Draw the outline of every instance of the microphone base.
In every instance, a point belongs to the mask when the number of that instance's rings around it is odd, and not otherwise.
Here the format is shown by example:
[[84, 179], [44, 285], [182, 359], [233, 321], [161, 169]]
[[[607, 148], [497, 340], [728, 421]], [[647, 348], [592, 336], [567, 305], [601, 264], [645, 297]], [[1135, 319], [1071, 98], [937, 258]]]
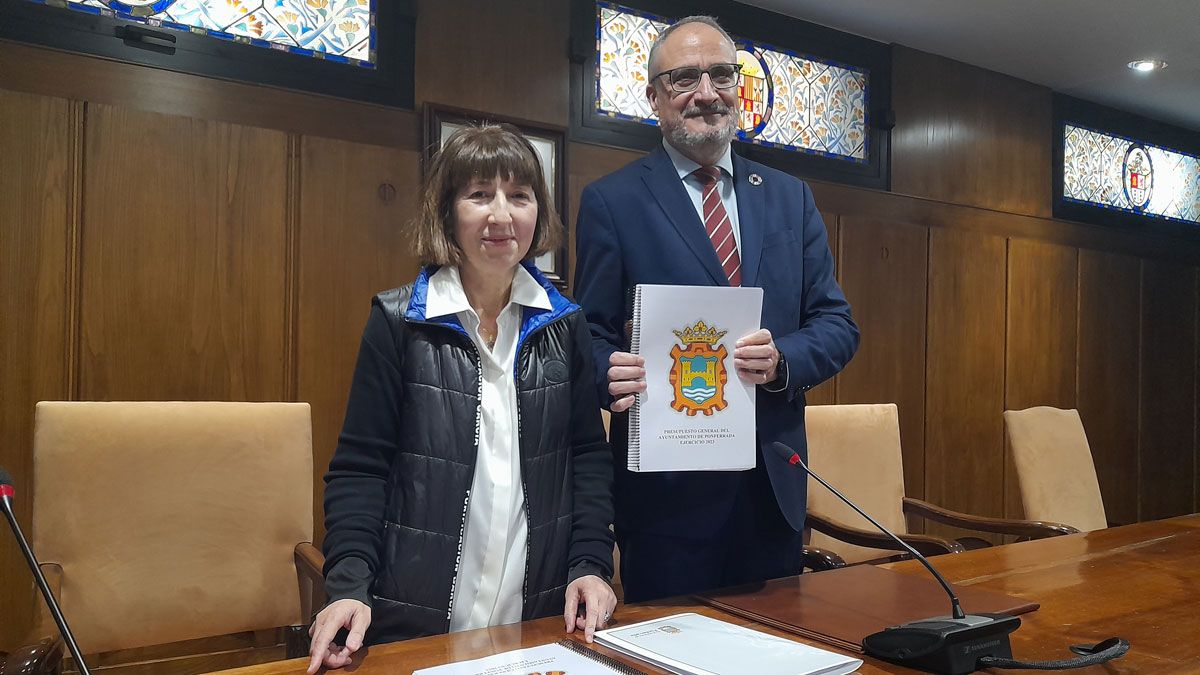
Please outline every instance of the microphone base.
[[864, 650], [867, 655], [911, 668], [942, 675], [959, 675], [975, 672], [978, 659], [987, 656], [1011, 658], [1011, 648], [1008, 635], [1021, 625], [1018, 617], [1002, 614], [973, 614], [961, 619], [939, 617], [893, 626], [868, 636], [863, 641]]

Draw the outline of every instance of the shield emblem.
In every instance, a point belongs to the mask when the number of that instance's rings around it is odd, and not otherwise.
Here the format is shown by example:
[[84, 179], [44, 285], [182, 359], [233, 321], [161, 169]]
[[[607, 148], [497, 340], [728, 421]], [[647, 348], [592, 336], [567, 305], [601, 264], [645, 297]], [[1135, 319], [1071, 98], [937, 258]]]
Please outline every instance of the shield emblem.
[[1143, 210], [1149, 204], [1153, 188], [1154, 181], [1152, 160], [1146, 148], [1137, 144], [1131, 144], [1126, 153], [1122, 168], [1124, 193], [1131, 207], [1136, 210]]
[[729, 350], [718, 341], [727, 331], [718, 331], [701, 320], [695, 324], [674, 332], [680, 339], [683, 345], [674, 345], [671, 350], [672, 364], [669, 376], [674, 395], [671, 407], [690, 416], [701, 412], [708, 417], [728, 406], [724, 398], [724, 387], [728, 379], [725, 361]]
[[744, 138], [753, 138], [763, 131], [769, 120], [773, 107], [773, 81], [766, 61], [758, 50], [750, 45], [746, 45], [736, 53], [741, 70], [739, 83], [737, 87], [738, 107], [738, 129]]

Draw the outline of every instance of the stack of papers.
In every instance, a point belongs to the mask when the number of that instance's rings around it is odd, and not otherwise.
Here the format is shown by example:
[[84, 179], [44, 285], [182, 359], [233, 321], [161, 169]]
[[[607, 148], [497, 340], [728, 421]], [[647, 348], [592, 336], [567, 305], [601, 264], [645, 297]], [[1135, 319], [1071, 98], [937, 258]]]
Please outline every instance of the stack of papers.
[[609, 657], [570, 640], [564, 640], [557, 643], [506, 652], [478, 659], [422, 669], [414, 672], [413, 675], [524, 675], [550, 673], [562, 673], [566, 675], [623, 675], [640, 672], [622, 664]]
[[861, 659], [828, 651], [693, 613], [684, 613], [595, 633], [595, 640], [602, 645], [680, 675], [731, 675], [752, 673], [756, 675], [840, 675], [857, 670], [863, 664]]

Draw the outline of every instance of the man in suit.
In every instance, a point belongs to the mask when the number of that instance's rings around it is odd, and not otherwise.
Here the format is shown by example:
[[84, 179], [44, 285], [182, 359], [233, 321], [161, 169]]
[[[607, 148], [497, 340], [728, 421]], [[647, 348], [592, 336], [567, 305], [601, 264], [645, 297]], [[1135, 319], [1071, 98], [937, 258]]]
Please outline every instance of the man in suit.
[[649, 53], [647, 94], [665, 141], [649, 155], [587, 186], [582, 195], [578, 220], [576, 294], [587, 315], [592, 334], [601, 399], [614, 414], [627, 410], [646, 385], [643, 359], [626, 352], [631, 290], [637, 284], [758, 286], [764, 290], [762, 328], [737, 340], [733, 356], [738, 377], [757, 386], [758, 457], [756, 469], [742, 472], [635, 473], [626, 470], [627, 426], [623, 415], [613, 416], [612, 441], [618, 467], [615, 486], [616, 528], [626, 600], [632, 602], [800, 573], [807, 477], [766, 447], [776, 440], [805, 455], [804, 392], [841, 371], [858, 347], [858, 331], [843, 293], [837, 285], [825, 228], [808, 186], [792, 176], [736, 156], [729, 145], [736, 131], [738, 68], [734, 43], [711, 17], [687, 17], [661, 33]]

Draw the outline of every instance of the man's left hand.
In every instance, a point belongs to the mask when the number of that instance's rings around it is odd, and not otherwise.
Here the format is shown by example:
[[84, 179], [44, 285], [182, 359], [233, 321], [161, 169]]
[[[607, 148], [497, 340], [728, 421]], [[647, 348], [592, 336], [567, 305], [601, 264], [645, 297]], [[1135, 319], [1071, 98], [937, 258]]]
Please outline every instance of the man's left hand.
[[575, 579], [567, 588], [564, 615], [566, 633], [573, 633], [576, 628], [583, 630], [585, 642], [592, 643], [594, 630], [605, 628], [615, 609], [617, 602], [615, 594], [609, 585], [599, 577], [592, 574]]
[[745, 382], [760, 385], [770, 383], [776, 379], [779, 360], [779, 353], [773, 341], [770, 331], [766, 329], [759, 329], [739, 339], [735, 345], [734, 356], [734, 364], [739, 377]]

